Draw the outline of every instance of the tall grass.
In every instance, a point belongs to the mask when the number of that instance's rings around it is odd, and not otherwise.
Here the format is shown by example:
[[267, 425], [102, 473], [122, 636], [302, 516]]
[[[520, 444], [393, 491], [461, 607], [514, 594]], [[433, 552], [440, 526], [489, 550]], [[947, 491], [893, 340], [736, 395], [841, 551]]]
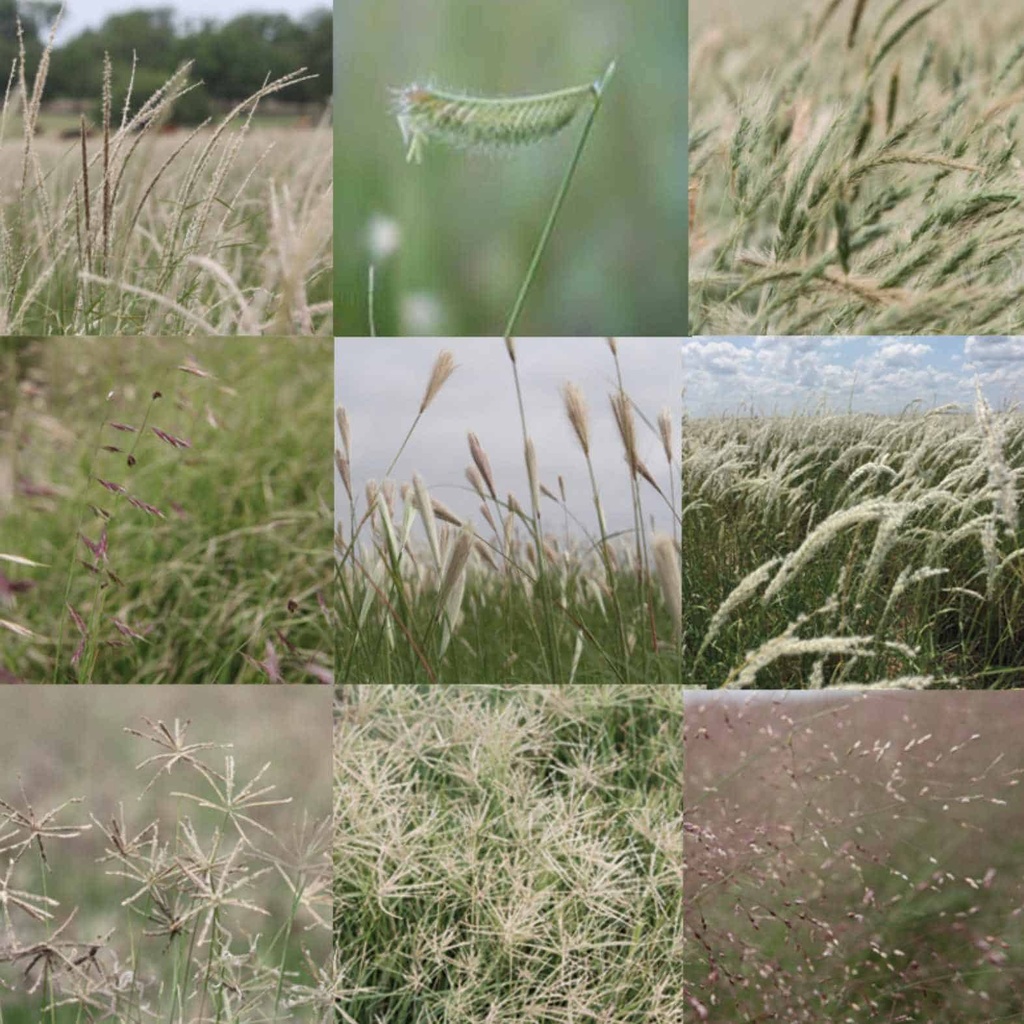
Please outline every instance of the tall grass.
[[[617, 534], [608, 529], [589, 442], [589, 415], [579, 391], [568, 381], [564, 392], [566, 417], [589, 475], [595, 522], [570, 534], [564, 482], [548, 486], [538, 475], [535, 441], [528, 430], [514, 340], [505, 341], [512, 386], [517, 397], [529, 494], [519, 498], [495, 479], [487, 454], [475, 432], [468, 435], [467, 480], [480, 502], [478, 520], [460, 517], [431, 496], [420, 475], [400, 485], [390, 478], [395, 462], [435, 402], [443, 402], [445, 388], [456, 368], [450, 352], [439, 353], [405, 439], [381, 480], [352, 481], [353, 436], [359, 436], [343, 406], [337, 409], [340, 442], [335, 461], [347, 508], [337, 512], [335, 546], [338, 568], [339, 672], [345, 682], [410, 682], [521, 681], [526, 682], [679, 681], [679, 555], [677, 495], [672, 484], [664, 489], [639, 454], [638, 432], [650, 430], [674, 480], [678, 465], [671, 414], [665, 409], [655, 421], [636, 408], [623, 388], [617, 343], [609, 338], [609, 353], [619, 386], [609, 397], [626, 462], [622, 485], [631, 496], [632, 528]], [[652, 534], [648, 521], [650, 503], [669, 518], [672, 531]], [[567, 526], [562, 537], [548, 526], [550, 511], [552, 505]], [[426, 546], [412, 531], [422, 522]]]
[[926, 411], [916, 402], [898, 416], [836, 415], [826, 409], [784, 417], [733, 416], [689, 421], [684, 425], [683, 571], [685, 667], [688, 682], [707, 686], [800, 688], [869, 683], [976, 688], [1016, 686], [1024, 682], [1024, 534], [1020, 517], [1020, 481], [1024, 468], [1024, 418], [1017, 410], [991, 411], [979, 391], [973, 414], [949, 406]]
[[678, 1024], [683, 1018], [682, 692], [679, 686], [588, 687], [341, 686], [335, 716], [335, 941], [342, 980], [339, 1005], [343, 1024], [410, 1024], [429, 1021], [552, 1024], [586, 1020], [620, 1024]]
[[268, 83], [219, 121], [165, 136], [160, 131], [178, 98], [191, 89], [186, 64], [149, 99], [135, 102], [130, 87], [122, 110], [112, 107], [112, 65], [105, 61], [101, 124], [92, 130], [82, 118], [77, 141], [38, 136], [53, 34], [33, 74], [26, 66], [25, 50], [10, 68], [0, 113], [0, 335], [29, 335], [331, 334], [331, 130], [328, 122], [304, 131], [258, 128], [254, 119], [260, 100], [304, 79], [300, 70]]
[[1021, 703], [1014, 694], [862, 694], [854, 697], [793, 695], [778, 697], [688, 693], [686, 702], [685, 889], [687, 1021], [795, 1024], [928, 1021], [932, 1024], [989, 1024], [1020, 1019], [1024, 1009], [1019, 980], [1024, 960], [1021, 769]]
[[753, 33], [712, 23], [690, 48], [690, 326], [693, 334], [1016, 334], [1024, 323], [1024, 291], [1016, 258], [1024, 233], [1018, 154], [1024, 67], [1019, 41], [1024, 23], [1019, 7], [990, 0], [880, 4], [838, 0], [789, 9]]
[[0, 634], [0, 667], [13, 681], [75, 683], [323, 682], [329, 679], [333, 647], [328, 448], [318, 466], [316, 439], [330, 413], [330, 345], [323, 341], [196, 342], [161, 339], [105, 340], [8, 343], [2, 355], [17, 401], [0, 428], [0, 466], [8, 465], [8, 511], [0, 521]]

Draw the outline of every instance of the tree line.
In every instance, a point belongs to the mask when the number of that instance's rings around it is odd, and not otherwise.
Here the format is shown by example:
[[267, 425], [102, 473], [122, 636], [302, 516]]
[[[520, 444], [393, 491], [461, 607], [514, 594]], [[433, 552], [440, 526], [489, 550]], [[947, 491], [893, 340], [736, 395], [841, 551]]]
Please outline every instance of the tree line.
[[[99, 28], [86, 30], [52, 50], [46, 84], [47, 99], [94, 97], [101, 95], [104, 53], [109, 53], [113, 66], [113, 99], [119, 117], [135, 54], [136, 64], [131, 107], [136, 110], [184, 61], [194, 61], [189, 81], [203, 83], [176, 104], [173, 117], [185, 124], [206, 118], [214, 101], [240, 101], [258, 90], [268, 77], [273, 79], [304, 66], [316, 77], [286, 89], [279, 99], [299, 103], [327, 103], [332, 93], [332, 7], [313, 8], [297, 19], [284, 14], [246, 13], [219, 24], [211, 19], [181, 26], [171, 6], [109, 15]], [[17, 24], [20, 18], [28, 75], [34, 75], [61, 3], [50, 0], [0, 0], [0, 65], [5, 83], [18, 52]]]

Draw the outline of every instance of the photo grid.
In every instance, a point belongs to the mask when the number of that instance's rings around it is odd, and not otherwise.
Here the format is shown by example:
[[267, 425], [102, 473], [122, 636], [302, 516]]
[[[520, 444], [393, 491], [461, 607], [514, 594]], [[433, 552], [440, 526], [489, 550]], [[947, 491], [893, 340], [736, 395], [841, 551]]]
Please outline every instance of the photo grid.
[[995, 0], [730, 0], [473, 4], [463, 0], [172, 0], [0, 0], [0, 682], [0, 1024], [590, 1024], [1024, 1021], [1024, 745], [1024, 525], [1024, 289], [1020, 272], [1024, 12]]

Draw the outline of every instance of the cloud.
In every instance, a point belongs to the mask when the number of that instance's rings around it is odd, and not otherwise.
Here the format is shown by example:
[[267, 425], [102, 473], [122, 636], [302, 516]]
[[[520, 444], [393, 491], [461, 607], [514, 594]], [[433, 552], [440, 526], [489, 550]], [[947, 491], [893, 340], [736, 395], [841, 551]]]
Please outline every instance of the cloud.
[[964, 354], [968, 365], [982, 368], [1000, 365], [1012, 367], [1024, 364], [1024, 338], [990, 337], [985, 338], [967, 337], [964, 343]]
[[879, 349], [877, 357], [884, 365], [894, 367], [908, 367], [920, 364], [925, 357], [933, 352], [932, 348], [927, 344], [906, 342], [888, 342]]
[[688, 410], [691, 415], [715, 415], [752, 407], [755, 412], [768, 414], [813, 408], [823, 400], [832, 408], [894, 413], [916, 401], [927, 407], [949, 403], [972, 404], [976, 376], [993, 406], [1024, 400], [1024, 338], [812, 338], [766, 338], [696, 339], [684, 344], [684, 377]]
[[750, 360], [750, 351], [736, 343], [728, 341], [710, 341], [698, 340], [683, 343], [682, 347], [684, 371], [715, 376], [735, 376], [741, 373]]

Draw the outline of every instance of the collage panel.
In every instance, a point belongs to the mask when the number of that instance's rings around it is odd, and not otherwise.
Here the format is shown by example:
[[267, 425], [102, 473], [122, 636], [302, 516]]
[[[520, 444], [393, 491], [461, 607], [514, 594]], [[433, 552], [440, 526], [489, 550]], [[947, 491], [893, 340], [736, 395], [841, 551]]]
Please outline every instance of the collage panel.
[[622, 1024], [677, 1024], [684, 1019], [683, 980], [682, 689], [677, 685], [524, 686], [506, 685], [339, 686], [335, 714], [335, 938], [338, 963], [340, 1020], [346, 1024], [417, 1024], [426, 1020], [510, 1024], [588, 1021]]
[[83, 1021], [301, 1022], [331, 1024], [335, 1019], [331, 924], [331, 690], [326, 687], [146, 687], [95, 688], [0, 687], [0, 742], [4, 769], [0, 795], [0, 1016], [6, 1024], [71, 1024]]
[[155, 4], [136, 0], [0, 0], [0, 70], [5, 85], [0, 110], [0, 336], [94, 335], [98, 336], [323, 335], [333, 334], [332, 273], [332, 4], [326, 0], [222, 0], [214, 6], [195, 0]]
[[333, 680], [334, 617], [330, 479], [331, 345], [326, 339], [26, 339], [0, 341], [0, 683], [327, 683]]
[[335, 287], [335, 333], [340, 336], [677, 336], [685, 332], [686, 213], [684, 131], [686, 4], [650, 0], [522, 1], [481, 6], [462, 0], [338, 0], [337, 93], [344, 98], [337, 121], [335, 229], [340, 242]]
[[357, 339], [336, 341], [335, 555], [337, 564], [338, 683], [679, 683], [681, 635], [678, 405], [679, 393], [679, 339], [489, 339]]
[[1024, 819], [1024, 793], [1019, 784], [1024, 765], [1024, 702], [1012, 692], [686, 692], [685, 861], [683, 909], [687, 935], [684, 950], [687, 1022], [928, 1021], [932, 1024], [990, 1024], [1021, 1019], [1024, 1008], [1019, 976], [1024, 950], [1024, 851], [1019, 840]]
[[1020, 183], [1020, 97], [1024, 84], [1024, 62], [1019, 44], [1024, 26], [1024, 7], [999, 0], [806, 0], [690, 0], [689, 79], [689, 332], [692, 336], [777, 335], [1008, 335], [1024, 333], [1024, 287], [1018, 266], [1024, 222]]
[[1024, 685], [1024, 576], [1020, 488], [1024, 464], [1024, 342], [1019, 338], [744, 338], [692, 339], [684, 342], [683, 539], [684, 671], [690, 684], [710, 688], [809, 689], [844, 687], [1003, 689]]

